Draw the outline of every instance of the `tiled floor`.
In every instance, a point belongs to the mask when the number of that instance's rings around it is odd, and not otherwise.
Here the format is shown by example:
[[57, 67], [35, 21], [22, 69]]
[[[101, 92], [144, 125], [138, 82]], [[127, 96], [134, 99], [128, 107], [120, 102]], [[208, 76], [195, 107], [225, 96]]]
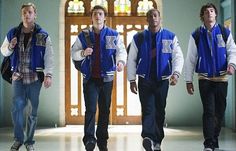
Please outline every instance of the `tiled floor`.
[[[83, 133], [83, 126], [69, 126], [61, 128], [38, 128], [35, 136], [36, 142], [35, 147], [36, 151], [85, 151], [82, 141]], [[201, 128], [191, 127], [175, 127], [173, 128], [165, 128], [165, 132], [166, 136], [163, 141], [162, 148], [163, 151], [202, 151], [202, 142], [203, 140], [202, 135]], [[143, 151], [142, 144], [142, 139], [140, 135], [141, 130], [141, 126], [115, 126], [111, 125], [109, 128], [110, 136], [108, 148], [109, 148], [109, 151]], [[236, 151], [236, 133], [233, 133], [230, 129], [223, 128], [220, 138], [220, 151]], [[0, 128], [0, 151], [8, 151], [12, 143], [12, 128]], [[25, 149], [23, 146], [19, 151], [24, 151]], [[98, 151], [98, 148], [96, 147], [95, 151]]]

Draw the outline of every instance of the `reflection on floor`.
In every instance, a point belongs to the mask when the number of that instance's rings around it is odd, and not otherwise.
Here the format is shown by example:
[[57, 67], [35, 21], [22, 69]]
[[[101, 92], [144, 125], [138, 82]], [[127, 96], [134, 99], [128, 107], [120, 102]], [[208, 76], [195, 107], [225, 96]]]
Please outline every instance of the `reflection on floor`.
[[[82, 141], [83, 133], [83, 126], [69, 126], [61, 128], [38, 128], [35, 135], [36, 143], [35, 145], [36, 151], [85, 151]], [[203, 139], [202, 136], [202, 132], [200, 127], [175, 127], [171, 128], [165, 128], [165, 132], [166, 136], [163, 141], [162, 148], [163, 151], [201, 151], [203, 147], [202, 146]], [[142, 139], [140, 135], [141, 129], [141, 125], [135, 126], [121, 126], [123, 125], [115, 126], [111, 125], [109, 128], [110, 138], [108, 147], [110, 151], [143, 151], [142, 144]], [[220, 138], [220, 151], [236, 151], [236, 133], [234, 133], [229, 129], [223, 128]], [[8, 151], [12, 143], [12, 128], [0, 128], [0, 151]], [[26, 149], [23, 147], [19, 150], [23, 151]], [[95, 151], [98, 151], [98, 148], [96, 147]]]

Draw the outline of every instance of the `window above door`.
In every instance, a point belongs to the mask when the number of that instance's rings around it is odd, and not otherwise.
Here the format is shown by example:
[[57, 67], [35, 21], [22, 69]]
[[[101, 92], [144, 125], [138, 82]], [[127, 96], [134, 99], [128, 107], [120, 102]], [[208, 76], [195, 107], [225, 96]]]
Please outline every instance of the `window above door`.
[[108, 16], [145, 16], [146, 12], [150, 9], [153, 8], [157, 8], [155, 0], [113, 0], [115, 1], [109, 0], [68, 0], [66, 4], [66, 16], [90, 16], [90, 9], [96, 5], [100, 5], [104, 7], [108, 10]]

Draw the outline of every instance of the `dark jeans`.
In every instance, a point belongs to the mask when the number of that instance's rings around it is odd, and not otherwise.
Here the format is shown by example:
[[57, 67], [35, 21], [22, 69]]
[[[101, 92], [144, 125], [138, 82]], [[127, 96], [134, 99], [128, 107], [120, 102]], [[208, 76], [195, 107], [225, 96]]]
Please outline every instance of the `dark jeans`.
[[93, 79], [95, 78], [88, 80], [87, 82], [83, 84], [83, 88], [85, 104], [86, 109], [85, 114], [85, 118], [84, 135], [83, 140], [84, 144], [89, 140], [94, 139], [92, 140], [96, 140], [95, 135], [94, 137], [95, 131], [95, 119], [97, 103], [98, 101], [98, 110], [99, 110], [97, 127], [96, 134], [98, 146], [101, 145], [106, 144], [109, 137], [108, 134], [108, 127], [110, 110], [111, 98], [112, 89], [113, 85], [113, 82], [103, 82], [103, 79]]
[[207, 80], [199, 80], [199, 87], [201, 99], [203, 106], [203, 118], [202, 116], [203, 122], [203, 132], [205, 141], [204, 142], [204, 146], [207, 147], [212, 147], [213, 143], [217, 140], [221, 130], [222, 119], [223, 120], [226, 107], [226, 103], [227, 89], [228, 83], [226, 82], [215, 82]]
[[141, 135], [144, 139], [144, 137], [148, 137], [152, 139], [155, 143], [161, 143], [161, 142], [164, 137], [164, 131], [163, 127], [165, 118], [165, 112], [167, 93], [168, 95], [169, 81], [167, 80], [158, 81], [152, 80], [148, 80], [148, 81], [144, 79], [139, 77], [138, 83], [139, 95], [141, 104], [142, 112], [142, 131]]

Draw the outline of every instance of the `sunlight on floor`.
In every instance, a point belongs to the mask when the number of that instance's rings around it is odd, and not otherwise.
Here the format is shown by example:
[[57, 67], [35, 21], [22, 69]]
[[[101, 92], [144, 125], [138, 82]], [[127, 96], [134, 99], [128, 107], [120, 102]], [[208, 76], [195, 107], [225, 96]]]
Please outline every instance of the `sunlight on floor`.
[[[85, 149], [82, 141], [83, 137], [83, 125], [69, 125], [65, 127], [49, 128], [41, 128], [41, 127], [36, 130], [35, 137], [36, 142], [35, 146], [36, 150], [45, 151], [85, 151]], [[165, 131], [165, 137], [162, 143], [162, 150], [167, 151], [201, 151], [203, 147], [203, 140], [202, 131], [201, 127], [168, 127], [164, 129]], [[141, 130], [142, 129], [141, 125], [110, 125], [108, 131], [109, 129], [109, 136], [108, 145], [109, 151], [143, 151], [142, 143]], [[220, 140], [221, 151], [236, 151], [236, 133], [233, 133], [231, 129], [223, 128], [221, 133]], [[12, 133], [12, 128], [2, 128], [0, 131], [1, 136], [0, 139], [0, 150], [3, 151], [9, 150], [9, 148], [13, 142]], [[97, 146], [94, 151], [99, 151]]]
[[[38, 129], [37, 132], [38, 135], [42, 135], [44, 133], [63, 133], [72, 132], [79, 133], [83, 133], [83, 130], [84, 126], [82, 125], [68, 125], [65, 127], [52, 128], [42, 129]], [[111, 133], [141, 133], [141, 129], [142, 129], [141, 125], [109, 125], [108, 131]], [[176, 128], [164, 128], [165, 134], [168, 135], [199, 135], [199, 132], [195, 130], [191, 129], [191, 131], [189, 131], [183, 128], [178, 128], [174, 127]]]

